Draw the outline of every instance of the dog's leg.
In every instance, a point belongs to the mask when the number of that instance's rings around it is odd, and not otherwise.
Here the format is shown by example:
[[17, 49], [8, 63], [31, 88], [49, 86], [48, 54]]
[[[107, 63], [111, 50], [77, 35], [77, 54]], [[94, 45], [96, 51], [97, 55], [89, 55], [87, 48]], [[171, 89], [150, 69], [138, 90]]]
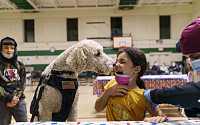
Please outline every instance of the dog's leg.
[[72, 105], [72, 106], [69, 116], [67, 120], [69, 122], [76, 122], [78, 118], [78, 103], [79, 93], [79, 89], [77, 89], [77, 90], [74, 101]]
[[38, 117], [36, 116], [35, 115], [34, 122], [38, 122]]
[[55, 113], [59, 111], [60, 111], [61, 107], [62, 97], [61, 93], [56, 89], [50, 86], [46, 85], [44, 91], [43, 91], [41, 99], [39, 103], [39, 121], [52, 121], [52, 113], [55, 112]]
[[52, 121], [52, 110], [48, 109], [50, 108], [44, 105], [45, 104], [40, 104], [39, 107], [39, 121]]

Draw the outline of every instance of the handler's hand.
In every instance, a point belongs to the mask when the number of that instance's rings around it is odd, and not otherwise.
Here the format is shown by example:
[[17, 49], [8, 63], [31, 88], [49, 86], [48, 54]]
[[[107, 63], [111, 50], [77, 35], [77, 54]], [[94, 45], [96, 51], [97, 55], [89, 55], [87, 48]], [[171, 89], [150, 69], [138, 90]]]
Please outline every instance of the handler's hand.
[[13, 107], [18, 103], [19, 99], [17, 96], [14, 96], [11, 101], [12, 102], [7, 102], [7, 107]]
[[114, 85], [106, 90], [108, 91], [108, 92], [110, 96], [122, 96], [127, 95], [129, 90], [131, 90], [129, 89], [131, 88], [126, 85], [121, 84], [118, 84]]
[[161, 123], [167, 120], [167, 118], [163, 116], [153, 116], [155, 117], [151, 117], [149, 121], [150, 123], [154, 124]]

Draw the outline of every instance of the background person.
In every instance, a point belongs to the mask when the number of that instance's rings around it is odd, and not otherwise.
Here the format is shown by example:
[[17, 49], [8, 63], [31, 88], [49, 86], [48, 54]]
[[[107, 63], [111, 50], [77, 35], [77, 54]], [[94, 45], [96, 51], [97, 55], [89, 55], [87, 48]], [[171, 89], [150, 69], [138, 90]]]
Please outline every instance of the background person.
[[11, 37], [7, 37], [3, 39], [2, 39], [0, 43], [0, 112], [1, 110], [0, 117], [0, 125], [9, 125], [11, 122], [12, 115], [16, 121], [17, 122], [26, 122], [27, 120], [27, 114], [26, 103], [24, 100], [25, 96], [23, 93], [25, 86], [25, 75], [26, 77], [25, 66], [21, 62], [17, 60], [17, 44], [14, 39], [10, 38]]
[[161, 76], [162, 75], [168, 75], [169, 73], [168, 68], [164, 62], [160, 67], [160, 69], [162, 72]]
[[180, 72], [180, 68], [179, 67], [176, 63], [177, 62], [172, 61], [170, 68], [169, 66], [169, 71], [171, 75], [176, 75]]
[[157, 61], [154, 61], [154, 65], [152, 66], [151, 70], [155, 72], [156, 75], [158, 73], [156, 72], [160, 70], [160, 68], [158, 64]]

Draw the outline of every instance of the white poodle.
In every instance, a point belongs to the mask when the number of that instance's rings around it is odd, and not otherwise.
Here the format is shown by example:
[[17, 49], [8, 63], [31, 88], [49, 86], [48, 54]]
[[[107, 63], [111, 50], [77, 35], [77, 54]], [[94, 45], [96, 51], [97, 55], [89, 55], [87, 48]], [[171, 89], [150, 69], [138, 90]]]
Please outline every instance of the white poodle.
[[[78, 87], [77, 82], [77, 74], [86, 71], [93, 71], [99, 73], [109, 74], [113, 69], [113, 60], [104, 53], [103, 52], [103, 47], [99, 44], [96, 42], [92, 40], [83, 40], [69, 48], [62, 53], [53, 61], [48, 65], [42, 74], [43, 76], [40, 81], [41, 84], [39, 84], [36, 90], [34, 98], [38, 98], [41, 95], [41, 99], [39, 101], [39, 105], [34, 108], [38, 108], [38, 112], [36, 112], [37, 118], [39, 118], [34, 120], [45, 121], [77, 121], [78, 110], [77, 103], [79, 95]], [[61, 90], [55, 88], [54, 85], [58, 85], [63, 86], [65, 85], [60, 85], [60, 83], [55, 80], [55, 76], [60, 78], [66, 79], [67, 77], [67, 80], [72, 79], [72, 82], [70, 82], [74, 84], [67, 87], [70, 87], [75, 88], [73, 92], [70, 92], [70, 96], [74, 94], [75, 97], [71, 100], [72, 102], [71, 104], [69, 103], [65, 99], [65, 103], [63, 103], [63, 98], [64, 94], [61, 94], [61, 91], [70, 91], [69, 89]], [[61, 109], [66, 111], [65, 115], [63, 117], [63, 113], [56, 116], [55, 114], [62, 111], [61, 110]], [[42, 95], [41, 93], [40, 95], [39, 92], [39, 91], [43, 89]], [[67, 103], [67, 105], [62, 105]]]

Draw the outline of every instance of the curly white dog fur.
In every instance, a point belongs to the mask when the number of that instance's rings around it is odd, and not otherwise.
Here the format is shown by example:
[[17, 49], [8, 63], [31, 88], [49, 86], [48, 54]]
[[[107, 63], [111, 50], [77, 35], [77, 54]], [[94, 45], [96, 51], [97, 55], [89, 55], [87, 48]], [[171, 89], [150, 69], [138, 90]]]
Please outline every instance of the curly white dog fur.
[[[83, 40], [69, 48], [62, 53], [53, 61], [48, 65], [42, 74], [47, 76], [50, 75], [52, 69], [57, 70], [63, 70], [76, 72], [71, 75], [67, 74], [60, 75], [62, 76], [60, 77], [76, 79], [79, 72], [80, 73], [86, 71], [93, 71], [99, 73], [109, 74], [113, 69], [113, 60], [104, 53], [103, 52], [103, 47], [98, 43], [92, 40]], [[48, 85], [46, 85], [42, 94], [41, 101], [40, 99], [39, 106], [39, 120], [42, 121], [52, 121], [52, 113], [55, 113], [60, 111], [62, 103], [62, 95], [59, 90], [56, 89]], [[78, 110], [77, 103], [79, 95], [79, 91], [77, 90], [75, 98], [68, 118], [67, 121], [77, 121], [78, 114]]]

